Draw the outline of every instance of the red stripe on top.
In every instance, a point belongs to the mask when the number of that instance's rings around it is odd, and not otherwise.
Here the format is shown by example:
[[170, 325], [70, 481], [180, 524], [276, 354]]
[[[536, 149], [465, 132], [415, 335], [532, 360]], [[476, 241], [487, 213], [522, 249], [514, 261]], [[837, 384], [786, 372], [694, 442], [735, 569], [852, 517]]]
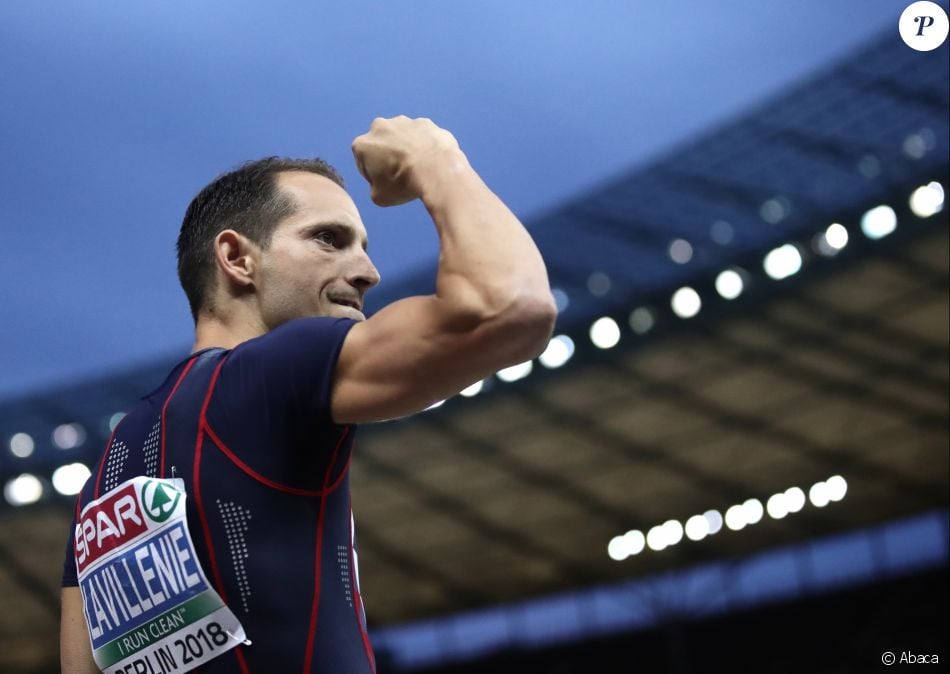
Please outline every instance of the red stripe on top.
[[[164, 477], [165, 439], [165, 412], [169, 402], [182, 382], [185, 376], [196, 360], [196, 358], [192, 358], [187, 364], [164, 404], [161, 413], [161, 430], [160, 434], [161, 446], [161, 465], [159, 477]], [[108, 455], [111, 450], [113, 440], [121, 422], [121, 419], [112, 431], [106, 446], [98, 471], [93, 496], [93, 501], [100, 496], [100, 485], [103, 468], [107, 461]]]
[[165, 463], [165, 423], [167, 407], [183, 381], [186, 375], [197, 360], [197, 357], [193, 357], [187, 364], [170, 393], [163, 404], [160, 416], [160, 422], [161, 426], [160, 433], [160, 462], [159, 477], [164, 479]]
[[209, 423], [205, 425], [204, 429], [217, 447], [226, 455], [229, 460], [245, 473], [253, 479], [273, 489], [294, 495], [309, 497], [317, 497], [322, 495], [323, 490], [309, 490], [293, 487], [271, 480], [257, 472], [236, 456], [214, 432]]
[[303, 674], [310, 674], [312, 665], [313, 647], [317, 625], [320, 590], [320, 578], [323, 531], [329, 483], [332, 471], [338, 452], [349, 432], [351, 426], [345, 426], [331, 457], [324, 478], [316, 538], [316, 545], [314, 569], [314, 589], [303, 670]]
[[[211, 379], [199, 416], [193, 468], [193, 487], [195, 500], [211, 566], [215, 586], [224, 604], [228, 603], [216, 557], [214, 551], [208, 521], [201, 498], [200, 481], [200, 462], [205, 430], [207, 425], [206, 418], [207, 409], [214, 389], [222, 367], [227, 359], [226, 355], [216, 367]], [[234, 650], [242, 674], [250, 674], [240, 645], [232, 650]]]
[[206, 542], [211, 563], [215, 583], [223, 601], [227, 602], [221, 581], [220, 574], [213, 549], [209, 526], [201, 498], [200, 477], [200, 463], [204, 434], [204, 426], [205, 412], [222, 366], [226, 358], [217, 365], [208, 388], [199, 417], [193, 467], [193, 488], [195, 496], [195, 501]]

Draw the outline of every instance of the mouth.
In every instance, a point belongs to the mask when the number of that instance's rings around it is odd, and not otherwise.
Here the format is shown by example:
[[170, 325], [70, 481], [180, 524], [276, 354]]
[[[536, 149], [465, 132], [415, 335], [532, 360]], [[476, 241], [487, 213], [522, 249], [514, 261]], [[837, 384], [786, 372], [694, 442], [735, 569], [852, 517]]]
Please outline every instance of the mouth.
[[360, 301], [356, 300], [337, 298], [331, 298], [331, 302], [336, 304], [354, 309], [361, 312], [362, 310], [362, 304]]

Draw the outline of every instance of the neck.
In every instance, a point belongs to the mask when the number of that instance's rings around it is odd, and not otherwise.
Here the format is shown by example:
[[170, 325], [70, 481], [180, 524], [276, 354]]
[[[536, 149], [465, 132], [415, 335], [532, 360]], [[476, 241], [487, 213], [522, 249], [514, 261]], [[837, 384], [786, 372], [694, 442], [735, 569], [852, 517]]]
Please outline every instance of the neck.
[[195, 341], [192, 348], [192, 353], [211, 347], [231, 349], [244, 342], [259, 336], [267, 332], [267, 328], [258, 320], [243, 320], [239, 317], [233, 316], [229, 319], [220, 315], [216, 315], [214, 311], [203, 311], [199, 316], [195, 331]]

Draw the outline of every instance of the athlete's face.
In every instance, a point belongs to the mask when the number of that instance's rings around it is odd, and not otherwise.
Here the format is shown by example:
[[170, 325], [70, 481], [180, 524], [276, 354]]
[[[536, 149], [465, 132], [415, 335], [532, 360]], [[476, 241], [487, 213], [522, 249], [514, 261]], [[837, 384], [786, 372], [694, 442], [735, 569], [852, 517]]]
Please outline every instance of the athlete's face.
[[317, 174], [301, 171], [290, 171], [278, 174], [277, 185], [295, 203], [296, 211], [283, 219], [274, 231], [268, 248], [261, 252], [261, 266], [256, 285], [263, 321], [269, 330], [293, 318], [313, 316], [348, 317], [363, 321], [363, 298], [366, 291], [378, 283], [379, 275], [366, 251], [367, 234], [354, 202], [344, 190], [332, 181]]

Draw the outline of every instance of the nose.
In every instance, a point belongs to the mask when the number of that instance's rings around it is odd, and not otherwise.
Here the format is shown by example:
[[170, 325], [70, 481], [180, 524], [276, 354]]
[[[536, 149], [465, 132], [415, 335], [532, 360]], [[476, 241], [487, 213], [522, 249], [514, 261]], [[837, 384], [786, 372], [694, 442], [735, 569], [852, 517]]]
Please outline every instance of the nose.
[[360, 249], [357, 255], [357, 259], [347, 280], [352, 285], [357, 288], [362, 292], [365, 292], [379, 283], [380, 279], [380, 275], [367, 253]]

